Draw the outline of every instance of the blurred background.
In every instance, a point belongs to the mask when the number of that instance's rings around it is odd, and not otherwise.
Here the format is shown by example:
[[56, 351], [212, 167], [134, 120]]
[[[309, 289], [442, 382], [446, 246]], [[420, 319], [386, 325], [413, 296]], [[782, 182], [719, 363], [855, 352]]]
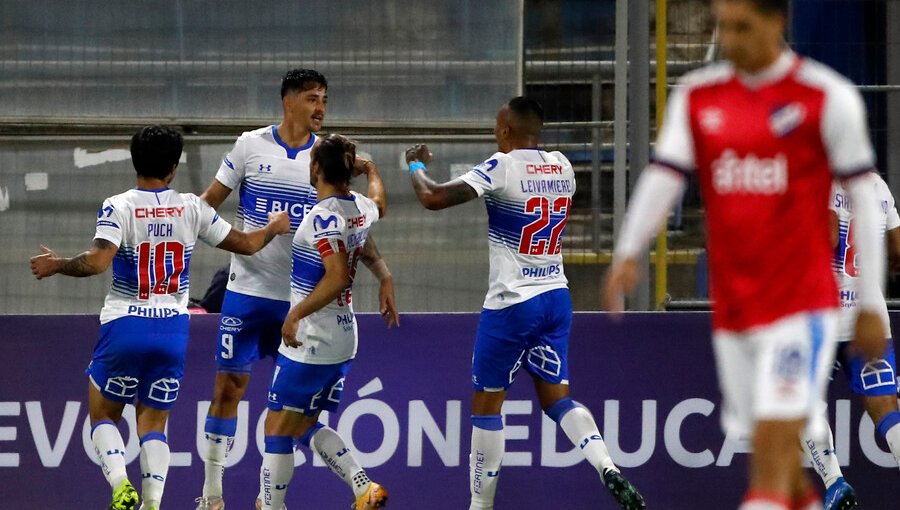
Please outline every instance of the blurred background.
[[[389, 191], [389, 215], [372, 234], [393, 271], [401, 311], [479, 311], [487, 285], [488, 265], [486, 215], [481, 200], [442, 213], [423, 210], [413, 195], [400, 155], [409, 144], [428, 142], [435, 154], [432, 177], [442, 181], [463, 173], [497, 150], [491, 131], [498, 106], [522, 92], [541, 100], [548, 116], [542, 147], [563, 152], [575, 165], [578, 189], [562, 247], [576, 310], [597, 310], [599, 285], [631, 187], [652, 152], [652, 142], [667, 92], [682, 74], [717, 58], [708, 1], [514, 0], [251, 1], [3, 1], [0, 10], [0, 314], [97, 313], [110, 282], [106, 278], [33, 280], [27, 262], [42, 243], [70, 256], [90, 246], [97, 208], [104, 198], [134, 186], [134, 175], [128, 152], [129, 136], [144, 123], [167, 123], [184, 131], [186, 146], [174, 188], [199, 194], [212, 181], [224, 155], [241, 132], [281, 121], [280, 78], [290, 68], [310, 66], [329, 79], [329, 107], [323, 131], [349, 134], [376, 163]], [[900, 191], [900, 23], [900, 0], [795, 0], [789, 37], [796, 50], [827, 63], [859, 84], [867, 103], [879, 165], [895, 195]], [[629, 305], [631, 309], [700, 308], [708, 305], [702, 209], [694, 182], [646, 261], [649, 279]], [[192, 297], [201, 298], [216, 270], [229, 262], [228, 254], [206, 247], [195, 252], [191, 265]], [[374, 311], [377, 286], [367, 271], [359, 271], [354, 300], [357, 311]], [[232, 221], [238, 198], [232, 195], [219, 212]]]

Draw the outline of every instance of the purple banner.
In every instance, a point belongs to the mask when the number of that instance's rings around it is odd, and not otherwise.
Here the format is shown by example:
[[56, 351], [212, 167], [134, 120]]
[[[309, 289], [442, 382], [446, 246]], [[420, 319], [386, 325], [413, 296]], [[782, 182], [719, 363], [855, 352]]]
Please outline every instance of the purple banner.
[[[594, 413], [614, 460], [645, 495], [649, 509], [684, 510], [737, 508], [745, 487], [747, 444], [723, 437], [718, 421], [718, 393], [709, 335], [708, 313], [628, 314], [618, 323], [599, 313], [576, 313], [570, 351], [571, 394]], [[377, 316], [360, 315], [360, 352], [350, 371], [339, 412], [324, 419], [345, 437], [372, 478], [389, 488], [391, 508], [461, 509], [468, 506], [467, 461], [470, 432], [470, 364], [477, 314], [412, 314], [403, 316], [403, 328], [387, 330]], [[0, 316], [0, 357], [5, 363], [0, 392], [0, 508], [84, 509], [108, 506], [110, 491], [94, 459], [87, 420], [87, 366], [99, 329], [96, 316]], [[510, 392], [505, 413], [506, 454], [497, 497], [497, 508], [615, 508], [596, 474], [536, 404], [528, 375], [522, 375]], [[172, 461], [163, 503], [168, 510], [191, 510], [203, 484], [203, 465], [198, 450], [215, 371], [214, 346], [218, 315], [198, 315], [191, 318], [191, 340], [181, 395], [172, 412], [168, 432]], [[865, 508], [893, 508], [896, 504], [886, 488], [896, 483], [897, 467], [857, 400], [850, 401], [843, 375], [836, 376], [829, 404], [839, 457]], [[241, 404], [237, 439], [225, 475], [225, 496], [229, 509], [252, 508], [258, 489], [266, 392], [273, 364], [267, 360], [256, 366], [245, 401]], [[297, 468], [287, 497], [288, 509], [346, 510], [352, 499], [351, 491], [306, 450], [296, 453]], [[138, 449], [131, 409], [122, 424], [131, 480], [139, 487]]]

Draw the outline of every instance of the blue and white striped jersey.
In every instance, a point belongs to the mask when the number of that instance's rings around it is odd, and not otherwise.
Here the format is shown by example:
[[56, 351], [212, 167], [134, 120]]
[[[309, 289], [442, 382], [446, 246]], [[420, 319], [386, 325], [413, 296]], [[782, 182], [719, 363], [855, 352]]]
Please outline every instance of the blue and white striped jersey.
[[106, 199], [98, 212], [95, 239], [104, 239], [119, 247], [113, 261], [113, 275], [111, 287], [100, 314], [101, 324], [125, 316], [155, 318], [167, 318], [187, 313], [190, 260], [197, 238], [212, 246], [220, 244], [230, 232], [231, 226], [217, 215], [214, 209], [194, 194], [182, 194], [169, 188], [155, 190], [133, 189]]
[[522, 302], [547, 291], [567, 287], [567, 280], [564, 273], [561, 245], [576, 186], [572, 164], [559, 152], [548, 153], [538, 149], [519, 149], [506, 153], [499, 152], [459, 178], [475, 189], [479, 196], [484, 196], [488, 215], [490, 262], [489, 288], [484, 304], [485, 309], [500, 309]]
[[[265, 226], [269, 212], [289, 211], [293, 233], [306, 215], [316, 202], [316, 190], [310, 183], [310, 150], [317, 139], [313, 133], [307, 145], [294, 149], [286, 145], [277, 134], [276, 126], [269, 126], [241, 134], [230, 152], [225, 156], [215, 178], [231, 190], [239, 188], [239, 201], [237, 219], [245, 232]], [[251, 256], [233, 254], [228, 289], [242, 294], [285, 301], [290, 300], [290, 286], [287, 277], [291, 269], [291, 241], [289, 236], [278, 236], [262, 250]]]
[[350, 197], [328, 197], [314, 206], [296, 231], [292, 244], [293, 258], [291, 277], [291, 307], [295, 306], [309, 295], [325, 274], [323, 259], [332, 254], [342, 252], [348, 255], [350, 281], [344, 291], [336, 300], [300, 321], [297, 338], [303, 343], [299, 348], [289, 347], [282, 343], [278, 351], [292, 360], [312, 364], [336, 364], [355, 357], [357, 347], [357, 336], [356, 323], [352, 305], [352, 286], [358, 262], [371, 227], [379, 218], [378, 208], [373, 200], [352, 191]]

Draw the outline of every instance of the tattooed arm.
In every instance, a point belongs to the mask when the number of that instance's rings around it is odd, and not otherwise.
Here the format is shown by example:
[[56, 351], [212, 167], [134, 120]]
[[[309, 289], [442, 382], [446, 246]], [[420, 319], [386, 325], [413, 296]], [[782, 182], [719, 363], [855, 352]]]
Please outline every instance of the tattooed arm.
[[95, 275], [104, 272], [110, 265], [118, 249], [116, 245], [106, 239], [94, 239], [92, 246], [86, 251], [72, 258], [65, 258], [59, 257], [49, 248], [41, 246], [41, 254], [30, 259], [32, 273], [39, 279], [50, 277], [57, 273], [75, 277], [83, 277]]

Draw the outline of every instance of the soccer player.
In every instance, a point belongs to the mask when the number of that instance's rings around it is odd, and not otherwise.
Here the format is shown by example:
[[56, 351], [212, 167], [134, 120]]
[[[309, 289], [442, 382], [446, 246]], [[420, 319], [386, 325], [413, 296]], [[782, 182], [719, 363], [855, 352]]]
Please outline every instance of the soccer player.
[[837, 325], [837, 290], [832, 273], [828, 202], [832, 176], [842, 179], [855, 207], [856, 223], [854, 245], [861, 268], [857, 290], [859, 312], [853, 344], [867, 356], [882, 357], [886, 336], [880, 315], [883, 248], [877, 226], [878, 202], [866, 175], [874, 168], [874, 156], [867, 132], [865, 107], [857, 90], [847, 80], [819, 63], [800, 57], [785, 47], [784, 36], [789, 6], [788, 0], [713, 0], [712, 5], [718, 28], [719, 42], [727, 61], [710, 65], [683, 78], [673, 94], [656, 146], [655, 161], [642, 173], [631, 202], [604, 289], [604, 302], [611, 310], [622, 310], [621, 294], [631, 292], [639, 276], [636, 261], [684, 189], [687, 177], [697, 174], [705, 207], [713, 308], [713, 343], [723, 401], [722, 421], [731, 436], [753, 435], [749, 488], [740, 510], [781, 510], [822, 504], [793, 497], [803, 475], [797, 443], [809, 417], [813, 437], [821, 436], [822, 422], [817, 410], [833, 360]]
[[317, 421], [322, 410], [334, 412], [339, 404], [348, 370], [357, 350], [357, 328], [351, 302], [351, 293], [357, 262], [364, 255], [370, 228], [380, 217], [379, 208], [374, 200], [349, 190], [355, 157], [355, 145], [341, 135], [328, 135], [311, 150], [310, 178], [318, 193], [318, 202], [304, 219], [294, 235], [291, 281], [291, 307], [280, 331], [283, 339], [269, 391], [268, 413], [265, 423], [265, 449], [260, 476], [263, 496], [256, 507], [281, 509], [294, 468], [294, 441], [299, 437], [300, 443], [316, 452], [337, 476], [351, 487], [356, 499], [353, 508], [358, 510], [380, 508], [387, 503], [387, 490], [372, 481], [358, 464], [340, 436], [332, 429]]
[[126, 475], [124, 442], [116, 426], [127, 403], [136, 404], [142, 480], [142, 510], [159, 509], [169, 464], [169, 450], [164, 432], [169, 411], [177, 398], [183, 373], [188, 336], [189, 267], [192, 251], [197, 239], [226, 250], [249, 255], [260, 250], [278, 234], [289, 233], [291, 223], [286, 213], [270, 214], [268, 224], [247, 233], [234, 229], [196, 195], [179, 193], [169, 188], [184, 145], [180, 134], [164, 126], [145, 126], [131, 140], [132, 161], [137, 173], [137, 187], [105, 200], [99, 211], [92, 248], [73, 258], [61, 258], [44, 246], [41, 254], [30, 259], [32, 272], [39, 280], [57, 274], [80, 277], [102, 274], [112, 263], [113, 273], [112, 285], [100, 314], [101, 330], [87, 373], [92, 441], [103, 472], [113, 491], [111, 510], [134, 509], [139, 497]]
[[[252, 364], [266, 356], [275, 356], [281, 340], [280, 329], [290, 305], [291, 246], [289, 237], [285, 236], [253, 256], [232, 256], [230, 275], [222, 308], [216, 360], [218, 366], [212, 400], [205, 425], [206, 451], [205, 462], [205, 483], [196, 510], [222, 510], [222, 484], [227, 452], [236, 431], [238, 406], [249, 382]], [[239, 186], [240, 201], [237, 215], [246, 230], [261, 225], [269, 211], [288, 211], [294, 230], [316, 202], [316, 192], [310, 181], [310, 152], [325, 116], [327, 101], [327, 81], [319, 72], [307, 69], [297, 69], [287, 72], [280, 85], [284, 118], [280, 124], [261, 128], [241, 135], [223, 161], [214, 180], [201, 197], [216, 209]], [[399, 321], [395, 303], [392, 276], [372, 242], [365, 263], [380, 282], [380, 311], [394, 323]], [[354, 174], [366, 174], [368, 178], [368, 195], [376, 197], [382, 216], [384, 212], [384, 189], [374, 163], [358, 157], [354, 164]]]
[[[859, 271], [852, 232], [856, 229], [852, 204], [845, 189], [837, 181], [832, 187], [830, 207], [833, 212], [833, 269], [839, 281], [841, 311], [839, 317], [838, 337], [839, 343], [837, 358], [848, 380], [851, 391], [862, 396], [865, 408], [880, 433], [886, 440], [894, 457], [900, 466], [900, 413], [897, 402], [896, 364], [893, 343], [888, 333], [887, 349], [883, 355], [875, 359], [867, 359], [852, 352], [848, 347], [857, 310], [856, 279]], [[852, 488], [844, 479], [838, 459], [834, 452], [833, 437], [830, 430], [823, 442], [811, 437], [803, 437], [803, 447], [826, 486], [825, 510], [856, 508], [856, 495]], [[870, 180], [880, 206], [878, 220], [880, 231], [886, 233], [891, 261], [896, 261], [900, 255], [900, 220], [893, 197], [886, 183], [874, 172], [865, 177]], [[879, 313], [886, 332], [890, 332], [887, 304], [881, 299]]]
[[475, 340], [472, 374], [474, 388], [470, 464], [470, 510], [492, 509], [505, 447], [501, 408], [507, 392], [521, 367], [531, 374], [539, 401], [544, 412], [563, 428], [568, 438], [579, 448], [623, 509], [645, 509], [642, 497], [614, 465], [590, 412], [569, 398], [568, 342], [572, 318], [572, 307], [562, 263], [561, 244], [575, 189], [574, 171], [569, 161], [559, 152], [548, 153], [536, 148], [543, 123], [543, 109], [535, 100], [516, 96], [498, 110], [494, 131], [499, 151], [460, 178], [439, 185], [430, 179], [425, 168], [433, 159], [426, 145], [417, 145], [405, 151], [411, 179], [417, 197], [427, 209], [436, 210], [458, 205], [484, 195], [489, 221], [490, 281]]

